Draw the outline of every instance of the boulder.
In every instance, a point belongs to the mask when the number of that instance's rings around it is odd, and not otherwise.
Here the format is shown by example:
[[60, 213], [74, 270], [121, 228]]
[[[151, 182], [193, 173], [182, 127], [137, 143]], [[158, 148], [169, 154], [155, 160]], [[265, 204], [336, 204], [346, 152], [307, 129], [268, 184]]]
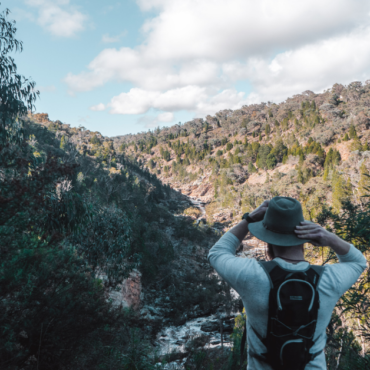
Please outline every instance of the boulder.
[[205, 332], [212, 332], [219, 331], [220, 327], [219, 322], [216, 320], [212, 321], [209, 321], [201, 325], [201, 330]]
[[112, 291], [108, 293], [109, 298], [113, 299], [113, 304], [119, 306], [117, 305], [121, 305], [124, 307], [130, 307], [134, 309], [134, 310], [138, 310], [140, 306], [141, 302], [142, 292], [141, 278], [141, 274], [138, 270], [134, 269], [130, 274], [128, 278], [124, 280], [120, 287], [121, 289], [118, 291]]

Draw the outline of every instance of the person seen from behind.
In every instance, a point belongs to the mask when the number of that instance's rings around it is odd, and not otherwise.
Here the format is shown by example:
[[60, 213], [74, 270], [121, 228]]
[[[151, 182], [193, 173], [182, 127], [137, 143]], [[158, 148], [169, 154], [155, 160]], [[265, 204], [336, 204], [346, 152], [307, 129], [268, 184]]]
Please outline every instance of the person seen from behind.
[[[241, 222], [222, 236], [209, 252], [208, 260], [220, 276], [230, 284], [238, 293], [243, 301], [247, 318], [246, 328], [248, 351], [247, 370], [300, 370], [327, 369], [324, 350], [326, 342], [326, 328], [330, 321], [332, 313], [338, 300], [357, 280], [368, 264], [362, 253], [353, 246], [317, 224], [304, 220], [301, 204], [295, 199], [288, 197], [274, 197], [270, 201], [266, 200], [253, 212], [245, 214]], [[252, 258], [237, 258], [234, 253], [248, 232], [266, 243], [270, 262], [262, 262]], [[337, 255], [339, 263], [322, 266], [311, 265], [304, 259], [304, 243], [330, 247]]]

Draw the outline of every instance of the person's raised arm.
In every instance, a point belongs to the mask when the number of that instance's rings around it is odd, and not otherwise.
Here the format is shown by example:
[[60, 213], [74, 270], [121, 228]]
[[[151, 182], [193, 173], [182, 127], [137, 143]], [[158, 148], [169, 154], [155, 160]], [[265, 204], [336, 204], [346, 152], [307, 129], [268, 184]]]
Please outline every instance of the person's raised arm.
[[340, 296], [352, 286], [367, 267], [367, 263], [366, 259], [361, 252], [352, 245], [343, 240], [336, 235], [323, 228], [319, 225], [307, 222], [302, 222], [301, 225], [296, 227], [296, 233], [299, 238], [310, 239], [312, 244], [316, 246], [329, 246], [337, 255], [340, 263], [327, 266], [329, 268], [326, 280], [329, 288], [332, 287], [336, 287], [337, 294]]
[[[222, 236], [210, 250], [208, 255], [208, 259], [210, 263], [221, 277], [225, 280], [238, 292], [242, 291], [243, 285], [248, 277], [247, 270], [252, 276], [256, 270], [251, 269], [251, 267], [255, 261], [253, 259], [237, 258], [235, 255], [236, 250], [248, 232], [248, 222], [244, 220]], [[267, 209], [269, 201], [264, 201], [262, 205], [248, 215], [255, 221], [262, 220]]]
[[[238, 238], [240, 242], [245, 238], [249, 231], [248, 226], [248, 222], [245, 220], [243, 220], [238, 224], [228, 231]], [[268, 207], [269, 201], [270, 200], [265, 200], [259, 207], [249, 214], [249, 216], [254, 222], [260, 221], [263, 219]]]
[[338, 255], [344, 255], [348, 253], [351, 245], [347, 242], [342, 239], [338, 236], [325, 229], [321, 226], [317, 224], [305, 221], [303, 221], [300, 226], [296, 226], [296, 233], [299, 238], [310, 239], [312, 244], [316, 246], [327, 246], [333, 249], [334, 252]]

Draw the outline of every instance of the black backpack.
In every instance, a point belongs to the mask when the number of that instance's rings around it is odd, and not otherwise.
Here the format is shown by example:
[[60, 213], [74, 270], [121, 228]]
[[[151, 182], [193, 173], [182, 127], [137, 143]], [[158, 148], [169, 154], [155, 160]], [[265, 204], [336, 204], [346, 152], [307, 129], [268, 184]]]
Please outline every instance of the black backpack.
[[[267, 353], [257, 354], [250, 350], [249, 355], [267, 363], [275, 370], [303, 370], [307, 364], [320, 354], [322, 350], [313, 354], [308, 352], [314, 343], [312, 339], [315, 331], [320, 302], [317, 287], [324, 268], [320, 266], [310, 265], [305, 271], [297, 271], [285, 270], [275, 261], [259, 262], [269, 277], [271, 289], [269, 296], [269, 308], [267, 334], [266, 339], [262, 337], [254, 328], [250, 326], [257, 336], [267, 348]], [[241, 346], [242, 356], [244, 351], [246, 336], [246, 330], [244, 329]]]

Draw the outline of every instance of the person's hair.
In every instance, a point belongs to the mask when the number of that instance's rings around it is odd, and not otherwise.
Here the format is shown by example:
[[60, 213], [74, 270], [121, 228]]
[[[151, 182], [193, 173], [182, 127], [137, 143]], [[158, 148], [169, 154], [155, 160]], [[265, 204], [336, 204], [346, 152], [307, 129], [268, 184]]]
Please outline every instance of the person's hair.
[[[267, 243], [267, 246], [265, 250], [265, 256], [266, 260], [270, 261], [274, 259], [276, 257], [274, 249], [274, 245], [269, 243]], [[276, 249], [278, 249], [278, 254], [279, 252], [279, 248], [283, 248], [284, 249], [288, 248], [292, 248], [292, 247], [287, 247], [275, 246]], [[294, 247], [293, 248], [298, 247], [304, 248], [303, 243], [302, 245], [292, 246]]]
[[272, 244], [270, 244], [268, 243], [266, 248], [265, 251], [266, 260], [270, 261], [274, 259], [275, 257], [275, 255]]

